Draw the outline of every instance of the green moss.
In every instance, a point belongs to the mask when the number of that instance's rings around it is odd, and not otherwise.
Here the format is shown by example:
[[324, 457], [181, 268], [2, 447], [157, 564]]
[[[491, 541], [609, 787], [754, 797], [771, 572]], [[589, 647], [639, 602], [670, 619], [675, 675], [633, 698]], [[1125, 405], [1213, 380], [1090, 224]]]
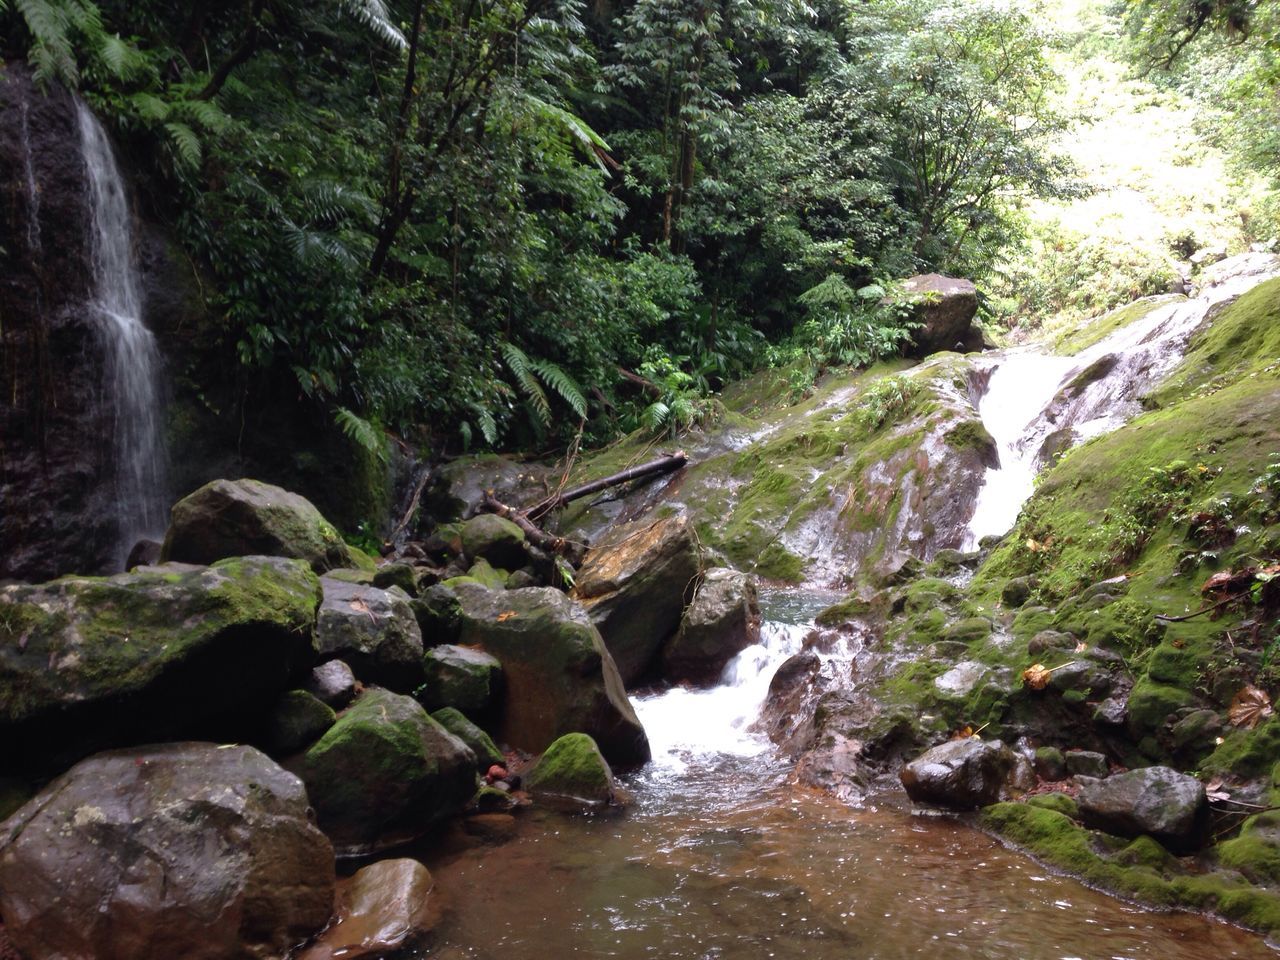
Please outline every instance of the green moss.
[[968, 643], [984, 639], [991, 634], [992, 626], [991, 621], [984, 617], [969, 617], [951, 624], [944, 630], [943, 637], [948, 640], [955, 640]]
[[596, 802], [606, 802], [611, 798], [613, 790], [612, 772], [593, 739], [585, 733], [571, 733], [561, 737], [551, 744], [528, 775], [526, 781], [531, 790]]
[[979, 420], [962, 420], [944, 435], [944, 440], [950, 447], [960, 450], [994, 451], [996, 447], [995, 441]]
[[1247, 778], [1262, 776], [1270, 771], [1280, 755], [1280, 718], [1273, 717], [1252, 730], [1240, 729], [1232, 731], [1209, 757], [1202, 762], [1201, 769], [1207, 773], [1228, 773]]
[[1129, 725], [1131, 733], [1138, 739], [1159, 733], [1170, 716], [1178, 710], [1191, 705], [1194, 699], [1188, 691], [1155, 682], [1142, 676], [1132, 689], [1128, 702]]
[[868, 615], [875, 609], [875, 605], [871, 600], [865, 599], [857, 594], [852, 594], [845, 599], [822, 610], [815, 619], [815, 623], [819, 626], [837, 626]]
[[1028, 797], [1025, 802], [1031, 806], [1056, 812], [1072, 819], [1077, 819], [1079, 815], [1078, 805], [1073, 797], [1063, 793], [1053, 792]]
[[1217, 846], [1218, 861], [1223, 865], [1237, 870], [1251, 882], [1280, 886], [1280, 812], [1270, 811], [1250, 818], [1243, 825], [1239, 836]]
[[804, 561], [775, 541], [762, 550], [754, 565], [754, 572], [766, 579], [795, 583], [803, 582], [804, 575]]
[[495, 764], [504, 764], [505, 758], [501, 751], [485, 731], [471, 721], [458, 709], [451, 707], [445, 707], [432, 713], [431, 717], [449, 732], [470, 747], [477, 757], [478, 766], [483, 769]]
[[1169, 303], [1185, 300], [1181, 295], [1165, 295], [1141, 299], [1097, 318], [1090, 318], [1059, 338], [1054, 345], [1056, 352], [1067, 354], [1075, 354], [1091, 346], [1124, 327], [1141, 319], [1154, 310]]

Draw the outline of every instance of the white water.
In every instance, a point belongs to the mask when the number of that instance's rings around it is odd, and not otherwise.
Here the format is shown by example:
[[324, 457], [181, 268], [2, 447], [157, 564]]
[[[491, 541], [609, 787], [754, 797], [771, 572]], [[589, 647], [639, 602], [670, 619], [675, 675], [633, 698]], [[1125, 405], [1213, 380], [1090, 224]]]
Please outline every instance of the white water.
[[120, 562], [139, 537], [160, 535], [165, 527], [165, 464], [161, 430], [158, 383], [160, 360], [155, 338], [142, 322], [142, 302], [133, 239], [132, 220], [124, 181], [105, 130], [87, 106], [77, 100], [77, 114], [88, 187], [87, 196], [91, 225], [90, 249], [92, 275], [91, 304], [98, 311], [105, 363], [103, 404], [112, 421], [115, 507], [118, 519]]
[[[1052, 355], [1039, 346], [1002, 351], [984, 365], [993, 372], [977, 408], [984, 425], [997, 443], [1000, 467], [987, 469], [962, 546], [972, 550], [984, 536], [1006, 534], [1032, 492], [1036, 475], [1043, 464], [1042, 445], [1052, 433], [1069, 430], [1071, 445], [1116, 429], [1140, 411], [1140, 397], [1167, 376], [1182, 358], [1189, 339], [1214, 305], [1240, 295], [1274, 274], [1275, 264], [1272, 258], [1269, 270], [1259, 270], [1255, 257], [1236, 258], [1244, 273], [1232, 274], [1228, 263], [1222, 264], [1221, 280], [1205, 288], [1194, 299], [1162, 305], [1074, 356]], [[1070, 389], [1073, 379], [1096, 363], [1111, 363], [1109, 371], [1087, 384]]]

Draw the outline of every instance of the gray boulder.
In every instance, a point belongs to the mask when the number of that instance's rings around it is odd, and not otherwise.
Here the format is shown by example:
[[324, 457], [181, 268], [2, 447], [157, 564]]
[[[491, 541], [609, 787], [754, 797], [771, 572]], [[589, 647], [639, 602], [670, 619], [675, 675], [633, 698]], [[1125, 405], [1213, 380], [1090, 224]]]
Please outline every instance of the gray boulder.
[[398, 587], [386, 590], [322, 577], [323, 600], [317, 615], [316, 631], [317, 647], [322, 657], [340, 659], [348, 663], [362, 680], [400, 692], [410, 692], [422, 683], [423, 644], [420, 630], [409, 599]]
[[310, 946], [298, 955], [298, 960], [369, 960], [402, 955], [423, 943], [442, 918], [442, 908], [434, 880], [427, 868], [415, 860], [400, 858], [380, 861], [363, 868], [355, 874], [341, 896], [336, 921]]
[[914, 319], [922, 325], [913, 335], [917, 355], [921, 357], [939, 351], [953, 351], [965, 352], [983, 349], [981, 332], [972, 325], [978, 309], [978, 299], [975, 285], [971, 281], [935, 274], [913, 276], [902, 283], [902, 291], [914, 305]]
[[329, 922], [334, 896], [334, 857], [329, 840], [309, 821], [307, 796], [301, 782], [254, 748], [199, 743], [172, 743], [99, 754], [83, 761], [55, 780], [0, 827], [0, 908], [8, 934], [28, 960], [251, 960], [283, 956]]
[[957, 809], [971, 809], [991, 804], [999, 800], [1016, 767], [1016, 758], [1012, 751], [1000, 741], [982, 741], [972, 737], [950, 741], [930, 749], [902, 769], [900, 779], [912, 800]]
[[755, 577], [731, 569], [717, 568], [707, 572], [699, 584], [693, 600], [685, 612], [678, 631], [662, 649], [663, 675], [672, 681], [708, 685], [716, 682], [730, 660], [744, 649], [760, 641], [761, 619]]
[[1121, 836], [1132, 837], [1149, 834], [1176, 853], [1192, 852], [1204, 840], [1208, 825], [1208, 803], [1204, 786], [1195, 778], [1163, 766], [1153, 766], [1111, 776], [1104, 780], [1084, 780], [1078, 798], [1080, 812], [1086, 825]]
[[61, 769], [95, 750], [160, 738], [199, 737], [228, 741], [247, 739], [280, 693], [294, 686], [315, 660], [312, 633], [320, 591], [317, 579], [304, 561], [262, 556], [224, 560], [208, 568], [169, 563], [102, 578], [66, 577], [47, 584], [0, 586], [0, 769], [31, 767]]
[[297, 764], [320, 824], [342, 853], [369, 852], [418, 836], [442, 820], [459, 812], [474, 793], [476, 757], [468, 747], [433, 720], [414, 699], [384, 690], [368, 689], [302, 757]]
[[609, 761], [619, 767], [636, 767], [650, 758], [648, 740], [628, 698], [611, 656], [585, 610], [560, 591], [550, 588], [492, 591], [473, 585], [459, 586], [461, 643], [478, 645], [499, 660], [503, 669], [505, 693], [502, 714], [495, 727], [498, 738], [507, 744], [539, 754], [556, 739], [569, 732], [585, 732], [594, 738]]
[[416, 695], [429, 711], [445, 707], [454, 707], [469, 715], [486, 716], [494, 706], [501, 689], [502, 667], [496, 658], [482, 650], [456, 645], [442, 645], [428, 650], [423, 659], [424, 682]]
[[253, 479], [229, 480], [221, 479], [208, 483], [174, 505], [162, 550], [162, 560], [208, 565], [226, 557], [264, 555], [304, 559], [318, 572], [344, 567], [372, 567], [372, 562], [363, 553], [347, 545], [336, 530], [305, 497]]
[[526, 535], [514, 522], [491, 513], [481, 513], [467, 520], [462, 526], [460, 534], [463, 551], [471, 560], [484, 559], [494, 567], [511, 570], [524, 566], [529, 560], [525, 547]]
[[701, 559], [691, 525], [683, 515], [623, 523], [612, 528], [589, 552], [578, 574], [572, 595], [583, 605], [600, 632], [625, 684], [632, 684], [649, 672], [664, 641], [678, 629]]
[[336, 710], [343, 708], [353, 700], [357, 692], [357, 680], [349, 665], [340, 660], [331, 660], [317, 666], [312, 670], [304, 688], [319, 700]]

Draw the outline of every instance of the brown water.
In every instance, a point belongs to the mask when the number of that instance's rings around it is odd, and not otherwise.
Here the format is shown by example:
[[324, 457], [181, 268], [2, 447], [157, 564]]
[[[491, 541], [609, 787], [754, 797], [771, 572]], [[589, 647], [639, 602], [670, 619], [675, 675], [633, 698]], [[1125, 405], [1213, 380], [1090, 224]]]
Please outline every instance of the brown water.
[[[788, 784], [788, 769], [746, 731], [764, 684], [804, 631], [779, 629], [726, 675], [731, 688], [693, 696], [680, 691], [638, 705], [655, 748], [655, 762], [628, 783], [635, 802], [623, 816], [592, 817], [535, 810], [522, 816], [516, 840], [426, 859], [448, 901], [436, 946], [440, 960], [554, 960], [564, 957], [640, 960], [800, 960], [896, 960], [900, 958], [989, 958], [993, 960], [1205, 960], [1278, 957], [1259, 937], [1201, 916], [1147, 912], [1055, 874], [961, 822], [911, 815], [905, 796], [895, 791], [860, 809]], [[823, 600], [769, 599], [774, 625], [803, 623]]]

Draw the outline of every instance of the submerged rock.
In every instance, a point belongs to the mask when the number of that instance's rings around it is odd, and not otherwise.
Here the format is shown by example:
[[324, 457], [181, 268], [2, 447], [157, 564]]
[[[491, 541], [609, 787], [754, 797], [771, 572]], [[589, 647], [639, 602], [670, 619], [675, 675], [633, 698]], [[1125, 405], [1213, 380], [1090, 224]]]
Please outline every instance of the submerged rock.
[[171, 736], [199, 736], [222, 740], [245, 739], [278, 695], [292, 686], [316, 658], [311, 636], [319, 595], [317, 579], [303, 561], [249, 556], [223, 561], [207, 568], [175, 564], [144, 568], [106, 578], [64, 578], [44, 585], [0, 587], [0, 767], [64, 765], [99, 748]]
[[1081, 815], [1087, 825], [1122, 836], [1149, 834], [1176, 852], [1187, 852], [1194, 849], [1203, 841], [1208, 822], [1208, 803], [1204, 786], [1194, 778], [1163, 766], [1154, 766], [1114, 775], [1104, 780], [1088, 781], [1083, 784], [1078, 799]]
[[371, 566], [370, 560], [344, 542], [338, 532], [307, 499], [282, 488], [251, 479], [211, 481], [174, 505], [161, 556], [167, 561], [207, 564], [228, 557], [255, 555], [282, 556], [307, 560], [316, 572], [351, 566]]
[[583, 801], [594, 806], [606, 805], [614, 801], [615, 786], [611, 769], [592, 738], [583, 733], [570, 733], [553, 742], [526, 777], [527, 787], [536, 794], [544, 794], [575, 801]]
[[318, 611], [316, 627], [317, 646], [321, 655], [345, 660], [361, 679], [400, 692], [410, 692], [423, 682], [423, 644], [420, 629], [408, 597], [398, 587], [385, 590], [322, 577], [323, 601]]
[[755, 577], [731, 569], [717, 568], [707, 572], [698, 587], [692, 602], [685, 612], [678, 631], [662, 649], [663, 674], [668, 680], [706, 685], [715, 683], [731, 659], [744, 649], [759, 642], [761, 621]]
[[544, 587], [492, 592], [473, 585], [461, 585], [456, 592], [461, 604], [460, 641], [479, 646], [497, 658], [503, 667], [505, 693], [502, 714], [495, 729], [500, 741], [531, 752], [543, 752], [555, 739], [569, 732], [584, 732], [593, 737], [611, 763], [620, 767], [635, 767], [650, 759], [649, 742], [628, 698], [614, 663], [598, 632], [583, 608], [558, 590]]
[[83, 761], [52, 783], [0, 827], [0, 907], [7, 932], [29, 960], [247, 960], [282, 956], [329, 921], [334, 896], [334, 863], [331, 843], [308, 819], [307, 796], [300, 781], [253, 748], [196, 743], [174, 743], [103, 753]]
[[930, 803], [958, 809], [971, 809], [997, 802], [1015, 768], [1016, 760], [1012, 751], [1000, 741], [983, 741], [971, 737], [950, 741], [931, 749], [902, 769], [900, 777], [904, 787], [913, 801]]
[[690, 523], [682, 516], [647, 519], [615, 526], [592, 548], [577, 576], [573, 596], [583, 604], [601, 634], [625, 684], [630, 684], [641, 678], [651, 666], [664, 641], [674, 633], [680, 623], [691, 586], [700, 569], [700, 556]]
[[413, 859], [402, 858], [380, 861], [363, 868], [354, 875], [342, 893], [335, 921], [316, 942], [299, 954], [297, 960], [368, 960], [396, 956], [423, 944], [441, 919], [442, 911], [434, 879], [426, 867]]
[[475, 756], [467, 746], [434, 721], [414, 699], [384, 690], [374, 689], [366, 691], [302, 757], [299, 768], [320, 824], [341, 851], [352, 852], [374, 849], [422, 834], [436, 823], [459, 812], [475, 791]]

